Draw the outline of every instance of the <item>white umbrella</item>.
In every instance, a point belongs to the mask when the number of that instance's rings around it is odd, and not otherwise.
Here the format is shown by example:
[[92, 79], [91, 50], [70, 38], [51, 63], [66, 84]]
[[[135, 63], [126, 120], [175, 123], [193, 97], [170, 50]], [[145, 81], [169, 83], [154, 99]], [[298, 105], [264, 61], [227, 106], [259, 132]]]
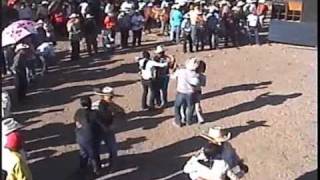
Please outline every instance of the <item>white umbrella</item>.
[[31, 32], [23, 28], [16, 28], [6, 27], [2, 32], [2, 47], [3, 47], [14, 44], [26, 37], [32, 34]]

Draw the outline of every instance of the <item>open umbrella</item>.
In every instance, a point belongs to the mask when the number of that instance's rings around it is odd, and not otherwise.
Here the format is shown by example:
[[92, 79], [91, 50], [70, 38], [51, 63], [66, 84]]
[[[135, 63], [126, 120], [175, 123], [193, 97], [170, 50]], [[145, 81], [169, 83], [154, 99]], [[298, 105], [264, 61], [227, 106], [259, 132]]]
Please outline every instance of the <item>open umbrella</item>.
[[25, 29], [33, 34], [37, 34], [36, 25], [37, 25], [36, 22], [29, 20], [20, 20], [16, 21], [12, 23], [7, 27], [13, 29], [17, 28], [21, 28]]
[[2, 32], [2, 47], [3, 47], [14, 44], [26, 37], [32, 34], [31, 32], [23, 28], [14, 28], [14, 29], [6, 27]]

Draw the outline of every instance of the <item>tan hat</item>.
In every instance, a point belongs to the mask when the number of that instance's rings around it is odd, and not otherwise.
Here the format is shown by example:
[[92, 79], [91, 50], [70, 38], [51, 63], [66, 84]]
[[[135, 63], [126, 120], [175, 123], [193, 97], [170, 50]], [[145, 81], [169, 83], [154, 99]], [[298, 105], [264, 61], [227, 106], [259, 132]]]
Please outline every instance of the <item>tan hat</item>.
[[119, 97], [122, 95], [118, 95], [114, 93], [114, 89], [112, 87], [106, 86], [101, 89], [97, 89], [95, 90], [95, 94], [103, 96], [115, 96]]
[[12, 118], [9, 118], [2, 120], [2, 131], [4, 135], [7, 135], [14, 131], [15, 131], [23, 127], [23, 126]]
[[165, 51], [163, 47], [164, 46], [158, 45], [156, 48], [155, 53], [157, 54], [161, 53]]
[[18, 52], [19, 50], [26, 49], [30, 48], [30, 46], [26, 44], [21, 43], [17, 45], [15, 49], [15, 52]]
[[214, 127], [209, 129], [208, 133], [204, 133], [200, 134], [200, 136], [216, 144], [221, 145], [222, 143], [227, 141], [230, 140], [231, 136], [231, 134], [230, 132], [226, 132], [220, 127]]

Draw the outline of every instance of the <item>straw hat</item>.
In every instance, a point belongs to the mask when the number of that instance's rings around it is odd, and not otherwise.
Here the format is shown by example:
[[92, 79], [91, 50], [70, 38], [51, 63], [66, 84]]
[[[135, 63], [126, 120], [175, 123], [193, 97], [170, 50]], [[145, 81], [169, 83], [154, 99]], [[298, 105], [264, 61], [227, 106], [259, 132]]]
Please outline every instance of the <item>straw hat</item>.
[[2, 120], [2, 131], [4, 135], [7, 135], [13, 132], [14, 131], [19, 129], [22, 128], [22, 125], [16, 121], [12, 118], [9, 118]]
[[79, 17], [80, 16], [75, 13], [72, 13], [69, 17], [70, 19]]
[[114, 93], [114, 89], [112, 87], [106, 86], [100, 89], [95, 89], [95, 94], [105, 96], [121, 96]]
[[155, 53], [157, 54], [161, 53], [165, 51], [163, 47], [164, 46], [158, 45], [156, 48]]
[[31, 48], [30, 47], [29, 45], [20, 43], [20, 44], [17, 45], [15, 49], [15, 52], [18, 52], [19, 50]]
[[213, 127], [215, 128], [210, 128], [208, 132], [208, 133], [199, 134], [201, 135], [200, 136], [216, 144], [221, 145], [222, 143], [227, 141], [230, 140], [231, 136], [231, 134], [232, 133], [223, 131], [221, 127]]
[[186, 70], [187, 69], [191, 71], [195, 71], [199, 66], [199, 62], [198, 59], [194, 58], [190, 58], [192, 59], [188, 59], [185, 63]]
[[238, 1], [236, 5], [237, 7], [241, 7], [242, 6], [246, 4], [242, 1]]

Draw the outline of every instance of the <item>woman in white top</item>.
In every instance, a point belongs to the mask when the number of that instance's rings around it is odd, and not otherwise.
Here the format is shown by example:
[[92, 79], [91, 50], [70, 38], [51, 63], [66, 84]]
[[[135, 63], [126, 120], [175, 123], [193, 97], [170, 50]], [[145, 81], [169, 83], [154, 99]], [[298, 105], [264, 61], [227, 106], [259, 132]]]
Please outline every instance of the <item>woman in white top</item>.
[[[142, 109], [152, 108], [154, 107], [155, 93], [155, 85], [156, 71], [155, 67], [164, 67], [168, 66], [168, 62], [162, 63], [151, 60], [150, 55], [148, 51], [143, 51], [142, 53], [142, 57], [138, 59], [139, 67], [140, 71], [141, 81], [143, 89], [142, 100]], [[147, 97], [149, 89], [150, 89], [150, 91], [149, 106], [146, 105]]]

